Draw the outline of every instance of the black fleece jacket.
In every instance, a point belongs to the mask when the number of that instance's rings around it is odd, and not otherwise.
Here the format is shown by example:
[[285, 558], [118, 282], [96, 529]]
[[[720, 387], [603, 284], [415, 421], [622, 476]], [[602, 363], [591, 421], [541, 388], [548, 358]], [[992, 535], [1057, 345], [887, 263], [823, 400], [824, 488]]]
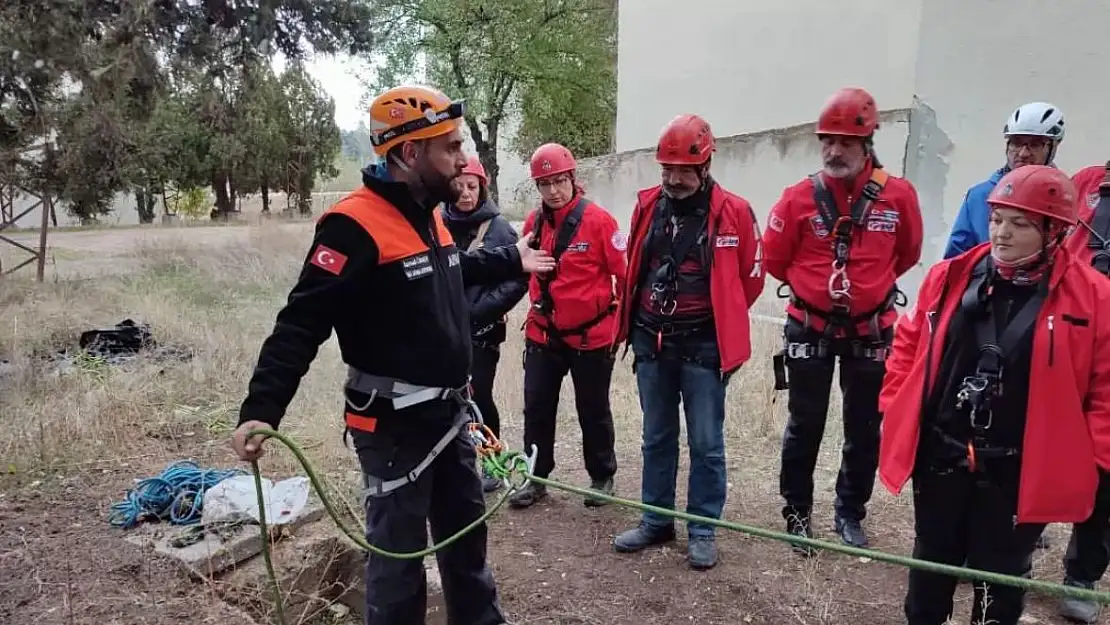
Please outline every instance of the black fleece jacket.
[[[527, 292], [528, 280], [525, 275], [497, 283], [467, 284], [466, 292], [471, 320], [472, 339], [476, 342], [495, 345], [505, 342], [507, 331], [503, 317], [518, 304]], [[517, 233], [507, 219], [500, 215], [499, 207], [490, 199], [470, 213], [459, 211], [455, 205], [447, 205], [443, 211], [445, 222], [459, 250], [467, 250], [475, 240], [482, 222], [489, 222], [478, 249], [487, 249], [516, 244], [519, 238]]]

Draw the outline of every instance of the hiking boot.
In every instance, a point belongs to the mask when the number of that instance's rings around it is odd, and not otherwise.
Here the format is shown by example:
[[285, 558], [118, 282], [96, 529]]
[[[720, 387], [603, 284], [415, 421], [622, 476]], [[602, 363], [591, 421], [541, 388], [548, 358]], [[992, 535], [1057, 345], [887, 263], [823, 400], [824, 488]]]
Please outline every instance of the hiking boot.
[[530, 507], [547, 496], [546, 486], [530, 482], [510, 497], [508, 502], [511, 508], [516, 508], [518, 509]]
[[676, 540], [674, 524], [660, 527], [655, 527], [642, 523], [637, 527], [620, 533], [613, 539], [613, 547], [617, 553], [633, 553], [638, 552], [648, 547], [659, 545]]
[[844, 518], [837, 515], [834, 518], [834, 529], [843, 542], [847, 545], [859, 548], [863, 548], [867, 546], [868, 540], [859, 520]]
[[710, 536], [690, 536], [688, 544], [688, 562], [690, 567], [695, 570], [707, 570], [716, 566], [718, 559], [718, 554], [717, 545], [714, 537]]
[[[809, 514], [802, 512], [791, 512], [786, 515], [786, 531], [791, 535], [808, 538], [813, 538]], [[810, 557], [816, 554], [816, 550], [809, 546], [797, 544], [791, 544], [791, 547], [794, 552], [805, 557]]]
[[[1099, 604], [1093, 601], [1064, 596], [1059, 602], [1058, 611], [1061, 616], [1070, 621], [1078, 623], [1093, 623], [1097, 621], [1100, 610]], [[1065, 577], [1064, 585], [1079, 588], [1094, 590], [1094, 584], [1089, 582], [1082, 582]]]
[[[612, 496], [615, 491], [613, 477], [602, 479], [592, 479], [589, 488], [606, 495]], [[600, 507], [606, 505], [608, 501], [589, 495], [584, 498], [584, 505], [587, 507]]]
[[482, 476], [482, 489], [484, 493], [491, 493], [497, 491], [504, 485], [502, 480], [487, 474]]

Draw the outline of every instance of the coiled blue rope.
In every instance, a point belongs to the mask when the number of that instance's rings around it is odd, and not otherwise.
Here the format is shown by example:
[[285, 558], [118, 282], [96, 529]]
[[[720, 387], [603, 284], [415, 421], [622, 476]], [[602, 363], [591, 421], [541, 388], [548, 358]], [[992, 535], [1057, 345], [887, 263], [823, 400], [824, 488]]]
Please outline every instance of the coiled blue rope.
[[190, 525], [200, 521], [203, 504], [204, 492], [227, 478], [246, 474], [240, 469], [223, 470], [213, 469], [201, 469], [194, 461], [180, 461], [170, 465], [158, 476], [142, 480], [126, 493], [125, 500], [111, 504], [108, 521], [114, 526], [129, 529], [146, 520], [166, 520], [175, 525]]

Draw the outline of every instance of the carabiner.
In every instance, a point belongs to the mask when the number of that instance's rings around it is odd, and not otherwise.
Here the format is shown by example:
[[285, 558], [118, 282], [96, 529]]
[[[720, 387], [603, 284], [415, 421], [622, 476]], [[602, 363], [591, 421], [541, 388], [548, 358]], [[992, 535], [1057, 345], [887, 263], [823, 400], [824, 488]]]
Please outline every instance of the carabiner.
[[[830, 275], [827, 286], [830, 298], [835, 301], [846, 299], [851, 301], [851, 283], [843, 269], [837, 269]], [[838, 287], [833, 285], [839, 280], [840, 283]]]

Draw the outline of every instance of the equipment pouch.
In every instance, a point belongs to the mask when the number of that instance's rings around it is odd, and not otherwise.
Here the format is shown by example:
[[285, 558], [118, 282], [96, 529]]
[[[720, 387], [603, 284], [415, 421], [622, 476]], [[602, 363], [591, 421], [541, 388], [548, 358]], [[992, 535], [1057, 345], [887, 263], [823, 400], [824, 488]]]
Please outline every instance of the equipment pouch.
[[781, 351], [773, 355], [774, 390], [778, 391], [789, 389], [789, 384], [787, 376], [787, 372], [785, 362], [785, 351]]

